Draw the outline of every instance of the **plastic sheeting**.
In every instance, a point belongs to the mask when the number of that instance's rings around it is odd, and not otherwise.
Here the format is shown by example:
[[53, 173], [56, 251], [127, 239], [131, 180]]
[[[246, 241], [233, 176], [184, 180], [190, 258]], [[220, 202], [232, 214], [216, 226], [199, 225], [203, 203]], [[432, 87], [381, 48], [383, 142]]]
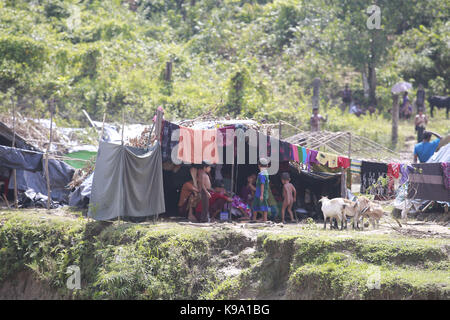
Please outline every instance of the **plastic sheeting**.
[[435, 163], [450, 162], [450, 143], [448, 143], [448, 144], [442, 147], [438, 152], [434, 153], [432, 157], [426, 162], [429, 163]]
[[[70, 190], [66, 187], [72, 179], [74, 173], [74, 169], [65, 163], [59, 160], [49, 159], [48, 165], [49, 167], [49, 174], [51, 194], [52, 200], [62, 203], [68, 203]], [[36, 193], [40, 193], [47, 196], [47, 187], [45, 173], [44, 171], [33, 172], [26, 170], [16, 170], [17, 187], [19, 191], [33, 191]], [[13, 189], [14, 187], [12, 179], [9, 180], [9, 189]]]
[[[40, 194], [47, 196], [47, 187], [45, 174], [43, 170], [44, 164], [43, 154], [15, 148], [0, 146], [0, 166], [4, 169], [16, 169], [16, 173], [17, 187], [19, 191]], [[71, 180], [74, 173], [74, 169], [60, 160], [49, 159], [49, 170], [50, 186], [52, 194], [52, 200], [62, 203], [67, 203], [68, 199], [69, 191], [66, 187]], [[13, 179], [10, 179], [8, 188], [13, 190], [14, 186]]]
[[147, 150], [105, 142], [101, 142], [94, 172], [91, 196], [88, 215], [97, 220], [108, 220], [120, 217], [142, 217], [156, 215], [165, 211], [161, 151], [159, 141]]
[[82, 184], [75, 189], [69, 196], [69, 206], [72, 206], [82, 208], [86, 208], [89, 202], [89, 201], [91, 194], [93, 178], [93, 174], [92, 174], [84, 180]]
[[41, 153], [37, 153], [15, 148], [0, 145], [0, 166], [11, 169], [21, 169], [31, 171], [38, 171], [42, 170], [42, 160], [43, 156]]

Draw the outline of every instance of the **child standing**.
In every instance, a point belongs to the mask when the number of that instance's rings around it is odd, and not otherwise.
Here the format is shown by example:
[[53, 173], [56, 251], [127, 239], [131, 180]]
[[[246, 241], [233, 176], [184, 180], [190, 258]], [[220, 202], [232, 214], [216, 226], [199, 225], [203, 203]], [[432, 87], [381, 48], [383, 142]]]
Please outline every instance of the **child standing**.
[[268, 196], [269, 182], [269, 178], [267, 170], [268, 166], [268, 160], [262, 157], [259, 162], [259, 168], [260, 172], [257, 177], [256, 186], [255, 196], [252, 203], [253, 215], [253, 221], [256, 221], [257, 216], [258, 212], [263, 213], [263, 221], [266, 222], [268, 213]]
[[294, 215], [293, 217], [292, 207], [294, 202], [296, 198], [296, 190], [294, 186], [290, 183], [290, 176], [288, 172], [283, 172], [281, 176], [281, 180], [283, 185], [283, 202], [282, 206], [281, 215], [282, 223], [285, 223], [284, 217], [286, 208], [290, 215], [291, 221], [294, 221]]

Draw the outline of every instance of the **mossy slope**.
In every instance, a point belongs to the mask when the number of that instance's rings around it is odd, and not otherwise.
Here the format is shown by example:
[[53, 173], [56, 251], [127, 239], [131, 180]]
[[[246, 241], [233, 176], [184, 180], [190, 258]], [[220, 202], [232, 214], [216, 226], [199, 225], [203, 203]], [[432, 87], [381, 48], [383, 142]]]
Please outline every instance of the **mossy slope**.
[[[50, 287], [58, 298], [79, 299], [254, 299], [262, 298], [287, 299], [449, 299], [450, 284], [449, 261], [450, 244], [448, 240], [438, 239], [415, 239], [387, 236], [367, 236], [360, 232], [348, 237], [337, 236], [335, 232], [312, 231], [299, 229], [298, 233], [286, 235], [261, 232], [255, 241], [246, 234], [232, 229], [205, 229], [169, 223], [153, 224], [141, 224], [88, 222], [84, 218], [75, 219], [52, 216], [40, 213], [14, 211], [0, 212], [0, 294], [5, 285], [11, 286], [10, 279], [24, 272], [31, 273], [35, 279]], [[66, 270], [69, 265], [78, 265], [81, 271], [81, 290], [70, 290], [66, 288], [67, 275]]]

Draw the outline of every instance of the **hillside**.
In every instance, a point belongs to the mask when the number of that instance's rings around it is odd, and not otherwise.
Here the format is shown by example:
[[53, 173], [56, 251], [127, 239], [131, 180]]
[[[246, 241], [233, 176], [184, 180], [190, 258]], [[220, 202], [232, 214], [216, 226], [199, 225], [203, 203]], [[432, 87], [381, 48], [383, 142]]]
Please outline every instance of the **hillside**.
[[[0, 113], [10, 113], [13, 102], [22, 114], [35, 117], [48, 117], [47, 102], [54, 98], [57, 105], [57, 122], [76, 126], [88, 124], [80, 109], [86, 109], [94, 120], [101, 120], [105, 111], [109, 120], [119, 120], [124, 110], [127, 123], [149, 123], [158, 105], [164, 106], [167, 118], [191, 118], [210, 110], [219, 115], [229, 114], [273, 121], [282, 119], [302, 128], [307, 128], [307, 121], [311, 108], [312, 82], [317, 77], [321, 78], [320, 108], [330, 116], [326, 128], [330, 130], [353, 130], [385, 144], [389, 141], [389, 111], [391, 103], [390, 87], [399, 80], [412, 81], [416, 90], [419, 83], [424, 85], [428, 95], [448, 93], [450, 77], [450, 5], [448, 1], [432, 0], [376, 1], [381, 10], [381, 29], [368, 30], [366, 21], [370, 15], [366, 11], [373, 1], [361, 0], [328, 1], [324, 0], [219, 0], [5, 0], [0, 2]], [[349, 115], [341, 116], [340, 110], [334, 107], [341, 103], [340, 92], [347, 83], [364, 106], [376, 105], [380, 115], [358, 118]], [[363, 76], [369, 80], [363, 89]]]
[[[80, 217], [81, 212], [70, 212], [49, 215], [43, 210], [28, 210], [24, 211], [2, 210], [0, 214], [0, 260], [0, 299], [263, 299], [449, 299], [450, 285], [448, 274], [449, 262], [449, 231], [445, 225], [413, 222], [395, 230], [385, 220], [380, 229], [362, 232], [353, 230], [339, 231], [324, 230], [313, 222], [289, 226], [265, 225], [216, 224], [199, 226], [171, 222], [143, 223], [92, 222]], [[78, 266], [80, 270], [80, 290], [67, 289], [70, 266]]]

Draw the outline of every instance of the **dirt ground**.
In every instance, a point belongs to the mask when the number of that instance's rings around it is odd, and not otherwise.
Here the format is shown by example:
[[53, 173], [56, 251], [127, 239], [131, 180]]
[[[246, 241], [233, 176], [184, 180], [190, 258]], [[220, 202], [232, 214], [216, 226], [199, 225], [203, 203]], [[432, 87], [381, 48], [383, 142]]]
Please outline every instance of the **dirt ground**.
[[[325, 232], [332, 236], [340, 237], [345, 236], [350, 236], [358, 234], [371, 235], [398, 235], [417, 238], [439, 238], [450, 239], [450, 213], [423, 213], [411, 218], [406, 221], [400, 220], [396, 220], [390, 216], [386, 215], [380, 220], [379, 228], [374, 229], [371, 225], [364, 228], [364, 230], [353, 230], [349, 222], [347, 229], [341, 230], [330, 229], [329, 223], [327, 223], [327, 229], [323, 231], [323, 222], [317, 222], [312, 223], [305, 220], [294, 223], [289, 223], [283, 224], [270, 221], [265, 223], [261, 222], [252, 223], [235, 221], [231, 222], [199, 223], [192, 223], [185, 219], [177, 217], [160, 217], [156, 225], [160, 227], [170, 226], [175, 224], [190, 228], [203, 228], [211, 230], [218, 229], [229, 229], [243, 233], [251, 238], [256, 238], [259, 233], [292, 234], [297, 234], [301, 233], [305, 230], [314, 230], [321, 233]], [[26, 211], [40, 215], [40, 219], [48, 219], [52, 216], [62, 217], [68, 219], [79, 219], [82, 212], [64, 208], [50, 210], [50, 214], [46, 209], [20, 209]], [[146, 222], [141, 222], [142, 225], [154, 225], [153, 219]], [[0, 228], [3, 223], [0, 215]], [[119, 222], [115, 221], [114, 223], [130, 223], [128, 222]]]

